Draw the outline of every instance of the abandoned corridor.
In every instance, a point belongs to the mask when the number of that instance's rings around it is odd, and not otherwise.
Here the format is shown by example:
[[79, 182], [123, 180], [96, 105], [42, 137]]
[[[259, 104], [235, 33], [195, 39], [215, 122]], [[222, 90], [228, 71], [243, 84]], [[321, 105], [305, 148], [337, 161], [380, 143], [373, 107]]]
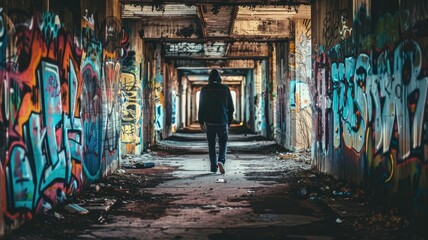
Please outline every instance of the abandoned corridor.
[[[353, 194], [359, 196], [362, 192], [386, 209], [397, 209], [406, 216], [422, 217], [428, 214], [428, 128], [427, 123], [428, 61], [427, 0], [235, 0], [112, 0], [100, 1], [78, 0], [0, 0], [0, 235], [10, 235], [26, 223], [65, 207], [80, 197], [93, 191], [92, 187], [122, 173], [129, 158], [149, 162], [156, 160], [155, 168], [139, 172], [140, 177], [148, 173], [165, 191], [150, 189], [149, 194], [172, 194], [174, 188], [184, 192], [182, 175], [192, 178], [215, 186], [215, 196], [222, 200], [211, 210], [222, 215], [228, 204], [221, 192], [222, 186], [241, 197], [261, 184], [268, 191], [270, 185], [251, 178], [252, 168], [266, 180], [271, 172], [287, 180], [275, 180], [271, 188], [287, 199], [294, 192], [277, 186], [278, 182], [290, 184], [288, 163], [275, 160], [289, 157], [286, 152], [294, 153], [291, 162], [303, 152], [305, 157], [302, 161], [314, 170], [308, 176], [327, 174], [333, 179], [341, 179], [357, 189]], [[197, 125], [200, 93], [212, 69], [219, 69], [223, 84], [229, 86], [235, 108], [233, 126], [228, 152], [226, 184], [213, 184], [214, 176], [189, 177], [193, 171], [208, 171], [205, 137]], [[247, 204], [243, 209], [256, 215], [254, 221], [274, 221], [289, 230], [289, 220], [295, 224], [327, 221], [323, 211], [302, 222], [287, 215], [270, 215]], [[144, 204], [151, 199], [132, 199], [134, 205]], [[239, 185], [233, 186], [233, 172], [238, 174]], [[306, 185], [302, 198], [310, 198], [308, 191]], [[206, 211], [198, 205], [190, 210]], [[317, 235], [333, 237], [328, 231]], [[160, 211], [159, 220], [169, 211]], [[350, 191], [333, 189], [346, 195]], [[185, 193], [185, 199], [197, 196]], [[170, 202], [180, 201], [176, 195]], [[163, 178], [170, 173], [173, 179]], [[162, 155], [168, 152], [180, 155]], [[180, 158], [178, 166], [173, 159]]]

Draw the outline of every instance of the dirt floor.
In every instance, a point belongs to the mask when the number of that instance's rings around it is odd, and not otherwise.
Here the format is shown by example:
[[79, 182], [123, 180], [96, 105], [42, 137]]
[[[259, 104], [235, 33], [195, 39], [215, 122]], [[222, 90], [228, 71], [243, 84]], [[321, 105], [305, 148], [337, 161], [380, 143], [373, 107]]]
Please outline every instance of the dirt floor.
[[[359, 188], [311, 169], [308, 153], [281, 153], [243, 154], [231, 153], [226, 164], [226, 175], [210, 174], [208, 170], [208, 162], [206, 154], [183, 154], [175, 155], [164, 152], [153, 152], [144, 156], [124, 156], [124, 168], [100, 182], [87, 187], [83, 194], [74, 199], [68, 199], [67, 204], [40, 215], [19, 229], [7, 235], [4, 239], [247, 239], [422, 239], [427, 237], [425, 228], [427, 221], [403, 215], [396, 209], [389, 209], [373, 201]], [[66, 207], [68, 203], [74, 203], [90, 211], [85, 214], [73, 212]], [[149, 162], [156, 163], [154, 168], [144, 168], [136, 163]]]

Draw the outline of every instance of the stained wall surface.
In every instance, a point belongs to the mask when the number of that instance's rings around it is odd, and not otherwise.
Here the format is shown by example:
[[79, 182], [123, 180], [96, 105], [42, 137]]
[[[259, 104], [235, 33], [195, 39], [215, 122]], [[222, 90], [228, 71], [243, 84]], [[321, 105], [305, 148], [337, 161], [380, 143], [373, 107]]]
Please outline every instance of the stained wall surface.
[[316, 111], [314, 124], [316, 133], [314, 157], [318, 168], [342, 178], [348, 179], [365, 184], [375, 196], [389, 203], [397, 203], [405, 207], [426, 211], [428, 203], [428, 128], [427, 124], [428, 54], [428, 32], [426, 26], [428, 22], [428, 1], [399, 0], [361, 1], [356, 0], [338, 1], [316, 0], [312, 8], [312, 34]]

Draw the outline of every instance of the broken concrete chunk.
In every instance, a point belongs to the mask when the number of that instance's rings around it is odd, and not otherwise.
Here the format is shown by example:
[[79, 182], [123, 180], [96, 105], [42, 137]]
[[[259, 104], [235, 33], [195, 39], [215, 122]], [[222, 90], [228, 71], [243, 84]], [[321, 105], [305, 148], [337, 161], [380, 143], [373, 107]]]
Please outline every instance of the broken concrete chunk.
[[76, 204], [69, 204], [67, 205], [66, 205], [64, 209], [71, 213], [86, 214], [90, 212], [86, 209]]

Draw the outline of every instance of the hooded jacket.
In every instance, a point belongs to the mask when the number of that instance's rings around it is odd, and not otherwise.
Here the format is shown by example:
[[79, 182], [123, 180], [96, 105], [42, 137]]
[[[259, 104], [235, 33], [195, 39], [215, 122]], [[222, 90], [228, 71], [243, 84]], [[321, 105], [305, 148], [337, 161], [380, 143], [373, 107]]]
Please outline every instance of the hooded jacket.
[[205, 85], [202, 89], [200, 93], [199, 105], [198, 118], [200, 124], [215, 125], [219, 126], [224, 125], [230, 125], [233, 119], [234, 108], [232, 99], [230, 91], [228, 86], [221, 84], [221, 79], [219, 74], [217, 70], [213, 69], [210, 73], [209, 78], [209, 84]]

